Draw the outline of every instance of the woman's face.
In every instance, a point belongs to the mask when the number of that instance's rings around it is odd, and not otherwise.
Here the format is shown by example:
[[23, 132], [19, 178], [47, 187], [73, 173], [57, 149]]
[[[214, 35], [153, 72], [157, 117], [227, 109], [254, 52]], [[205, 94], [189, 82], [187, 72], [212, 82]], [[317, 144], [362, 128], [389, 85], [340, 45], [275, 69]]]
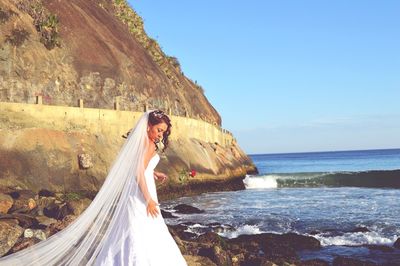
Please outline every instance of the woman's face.
[[148, 129], [148, 136], [150, 140], [154, 142], [158, 142], [162, 140], [163, 136], [163, 134], [168, 128], [167, 124], [165, 122], [161, 122], [161, 123], [154, 125], [149, 124]]

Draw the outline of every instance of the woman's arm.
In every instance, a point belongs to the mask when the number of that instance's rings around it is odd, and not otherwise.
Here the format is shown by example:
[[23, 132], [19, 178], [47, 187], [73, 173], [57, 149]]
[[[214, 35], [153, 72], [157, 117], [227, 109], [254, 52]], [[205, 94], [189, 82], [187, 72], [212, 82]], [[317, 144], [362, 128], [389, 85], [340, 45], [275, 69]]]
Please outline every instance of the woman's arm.
[[144, 163], [144, 167], [143, 171], [140, 172], [138, 178], [138, 185], [141, 191], [146, 202], [147, 208], [147, 215], [149, 215], [150, 214], [154, 219], [159, 213], [159, 211], [157, 207], [159, 204], [153, 200], [149, 192], [146, 180], [144, 173], [144, 169], [146, 169], [149, 162], [152, 154], [150, 154], [150, 157], [147, 153], [145, 156]]
[[167, 175], [161, 172], [158, 172], [154, 171], [154, 178], [157, 180], [162, 182], [163, 183], [168, 177]]

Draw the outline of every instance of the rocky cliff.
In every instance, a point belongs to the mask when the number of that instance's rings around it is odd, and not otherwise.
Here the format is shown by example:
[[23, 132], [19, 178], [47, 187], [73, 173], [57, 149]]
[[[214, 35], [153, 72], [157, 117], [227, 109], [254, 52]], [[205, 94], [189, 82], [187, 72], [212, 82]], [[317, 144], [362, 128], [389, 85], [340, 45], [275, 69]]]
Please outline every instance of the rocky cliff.
[[[0, 186], [16, 189], [29, 189], [36, 192], [43, 189], [59, 192], [73, 191], [94, 194], [99, 190], [125, 140], [122, 136], [133, 126], [142, 113], [99, 109], [14, 103], [4, 103], [0, 104]], [[247, 173], [256, 171], [253, 164], [229, 133], [225, 133], [216, 126], [203, 121], [184, 117], [171, 116], [172, 126], [172, 133], [169, 146], [165, 153], [161, 153], [161, 161], [155, 170], [167, 173], [169, 177], [168, 182], [159, 185], [159, 198], [167, 198], [207, 191], [243, 188], [242, 177]], [[191, 175], [193, 169], [196, 173]]]
[[[120, 111], [112, 111], [111, 117], [120, 117], [122, 111], [143, 111], [144, 107], [161, 109], [176, 117], [182, 116], [204, 122], [220, 130], [221, 118], [203, 94], [202, 88], [183, 75], [177, 59], [164, 54], [157, 43], [144, 32], [142, 19], [122, 0], [0, 0], [0, 105], [0, 150], [0, 186], [34, 190], [47, 189], [54, 191], [91, 191], [95, 193], [100, 187], [124, 140], [121, 135], [134, 125], [110, 119], [110, 124], [103, 124], [93, 129], [100, 120], [84, 120], [84, 113], [74, 110], [72, 118], [56, 116], [52, 110], [38, 107], [30, 109], [38, 95], [45, 106], [77, 106], [78, 100], [83, 100], [83, 106], [100, 110], [113, 109], [117, 104]], [[233, 138], [228, 144], [194, 137], [176, 128], [174, 137], [157, 170], [166, 172], [170, 177], [169, 182], [159, 186], [162, 198], [213, 190], [242, 188], [241, 178], [247, 173], [256, 171], [255, 167]], [[87, 169], [81, 165], [78, 156], [87, 153], [93, 165]], [[6, 102], [22, 104], [17, 108], [6, 108]], [[194, 169], [198, 174], [189, 179], [188, 171]]]
[[178, 60], [174, 57], [165, 55], [155, 40], [147, 36], [143, 28], [142, 19], [122, 0], [73, 0], [69, 1], [47, 0], [0, 0], [0, 101], [23, 102], [33, 102], [36, 95], [42, 95], [45, 104], [74, 106], [79, 99], [83, 99], [86, 107], [112, 108], [117, 97], [122, 110], [143, 110], [144, 103], [151, 108], [170, 109], [172, 114], [180, 115], [188, 114], [217, 124], [221, 123], [220, 116], [204, 96], [202, 88], [183, 75]]

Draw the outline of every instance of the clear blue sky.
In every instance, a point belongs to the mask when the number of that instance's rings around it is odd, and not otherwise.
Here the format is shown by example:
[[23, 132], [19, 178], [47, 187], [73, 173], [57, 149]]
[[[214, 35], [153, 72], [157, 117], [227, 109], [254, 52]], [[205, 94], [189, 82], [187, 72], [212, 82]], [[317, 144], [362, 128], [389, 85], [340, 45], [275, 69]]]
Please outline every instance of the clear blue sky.
[[178, 58], [186, 76], [198, 82], [205, 90], [205, 95], [222, 116], [223, 127], [233, 132], [242, 148], [249, 154], [291, 152], [388, 148], [400, 148], [400, 1], [337, 0], [333, 1], [313, 0], [288, 0], [284, 1], [252, 0], [245, 1], [223, 0], [181, 1], [129, 0], [130, 5], [144, 18], [146, 32], [158, 41], [165, 53]]

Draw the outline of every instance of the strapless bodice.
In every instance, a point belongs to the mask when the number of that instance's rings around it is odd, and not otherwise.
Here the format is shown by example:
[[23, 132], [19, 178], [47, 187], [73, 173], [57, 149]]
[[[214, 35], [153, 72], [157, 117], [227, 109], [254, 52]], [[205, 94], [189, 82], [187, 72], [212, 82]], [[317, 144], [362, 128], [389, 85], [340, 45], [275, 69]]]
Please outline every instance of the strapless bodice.
[[160, 156], [157, 154], [155, 154], [150, 160], [144, 173], [145, 175], [148, 190], [150, 194], [154, 200], [158, 201], [157, 193], [156, 190], [156, 186], [154, 176], [154, 170], [158, 163], [160, 159]]
[[160, 159], [160, 156], [156, 153], [150, 160], [148, 164], [146, 170], [145, 168], [145, 172], [152, 172], [152, 174], [154, 170], [158, 163]]

